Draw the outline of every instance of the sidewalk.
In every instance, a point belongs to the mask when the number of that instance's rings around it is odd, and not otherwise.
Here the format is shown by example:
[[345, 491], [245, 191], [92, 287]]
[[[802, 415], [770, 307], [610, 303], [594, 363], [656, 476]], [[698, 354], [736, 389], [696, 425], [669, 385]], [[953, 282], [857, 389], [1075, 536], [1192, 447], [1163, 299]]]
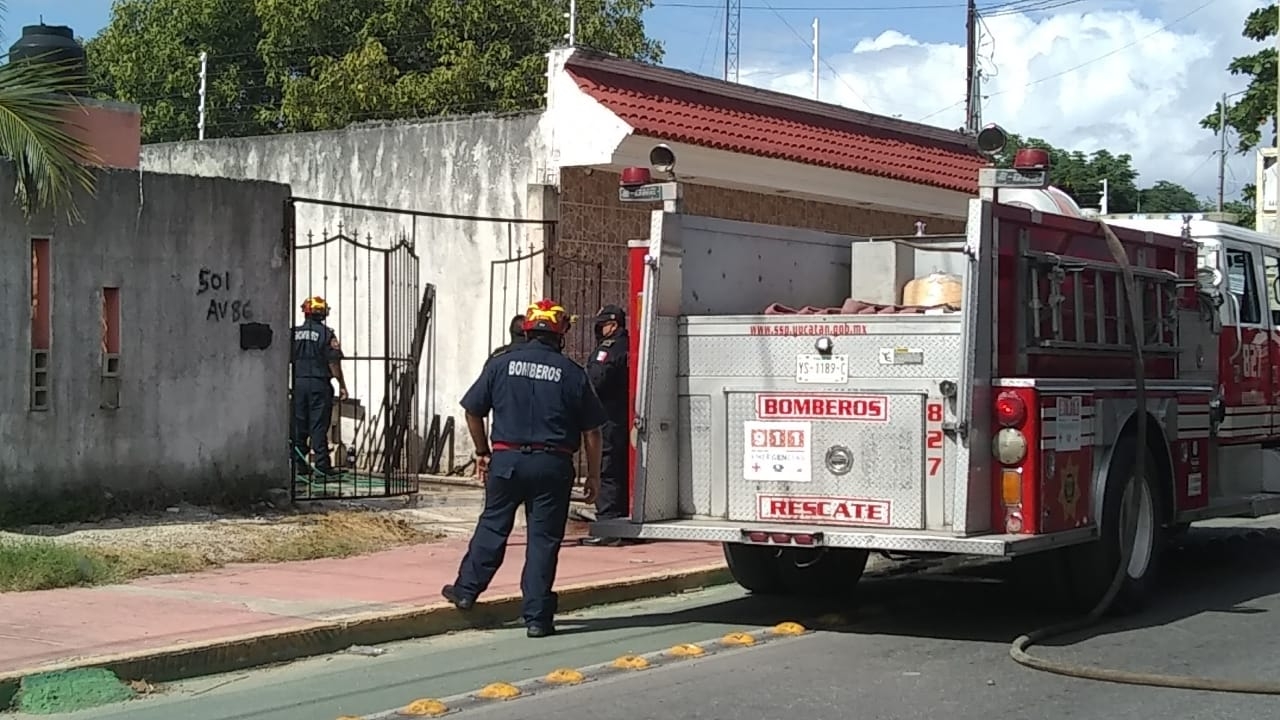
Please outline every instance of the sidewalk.
[[[187, 656], [205, 646], [221, 646], [220, 666], [252, 664], [234, 644], [261, 645], [262, 636], [304, 633], [326, 634], [325, 645], [353, 641], [337, 637], [350, 625], [386, 622], [377, 615], [412, 618], [415, 630], [403, 637], [426, 634], [420, 616], [435, 607], [440, 614], [455, 612], [440, 599], [440, 587], [451, 580], [467, 545], [464, 538], [452, 539], [352, 558], [265, 565], [240, 565], [206, 573], [146, 578], [127, 585], [0, 594], [0, 677], [37, 669], [104, 662], [108, 655], [117, 666], [170, 650]], [[719, 545], [694, 543], [647, 544], [618, 548], [581, 547], [568, 538], [560, 556], [557, 589], [585, 586], [636, 585], [639, 578], [705, 574], [724, 565]], [[512, 537], [505, 564], [481, 602], [517, 594], [525, 543], [522, 535]], [[289, 649], [264, 651], [276, 660], [286, 659]], [[462, 619], [453, 617], [435, 633], [454, 629]], [[181, 672], [200, 673], [188, 666], [202, 661], [186, 659]], [[650, 594], [674, 591], [656, 584]], [[580, 536], [583, 525], [575, 523], [570, 526]], [[395, 631], [382, 627], [379, 638]], [[594, 602], [584, 597], [577, 606]]]

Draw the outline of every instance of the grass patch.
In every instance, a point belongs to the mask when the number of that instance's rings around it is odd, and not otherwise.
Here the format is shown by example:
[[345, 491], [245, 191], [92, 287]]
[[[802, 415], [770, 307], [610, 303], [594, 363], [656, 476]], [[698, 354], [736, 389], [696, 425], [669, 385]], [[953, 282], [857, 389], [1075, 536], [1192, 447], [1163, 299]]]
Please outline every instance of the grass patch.
[[198, 558], [188, 553], [144, 550], [125, 551], [88, 547], [45, 540], [20, 540], [0, 544], [0, 592], [40, 590], [123, 582], [143, 575], [198, 571], [209, 567]]
[[[0, 592], [27, 591], [122, 583], [143, 576], [193, 572], [221, 567], [223, 561], [197, 548], [158, 549], [101, 543], [92, 545], [60, 540], [18, 538], [0, 541]], [[323, 514], [296, 516], [262, 524], [227, 525], [225, 541], [236, 548], [236, 562], [271, 563], [348, 557], [431, 540], [437, 536], [420, 531], [402, 520], [370, 512], [341, 511]]]

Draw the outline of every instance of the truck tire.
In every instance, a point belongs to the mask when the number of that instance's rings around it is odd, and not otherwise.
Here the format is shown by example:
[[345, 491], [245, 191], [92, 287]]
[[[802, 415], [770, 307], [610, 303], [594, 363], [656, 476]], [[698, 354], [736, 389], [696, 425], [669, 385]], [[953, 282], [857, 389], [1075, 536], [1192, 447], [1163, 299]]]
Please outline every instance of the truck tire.
[[818, 550], [787, 549], [782, 551], [778, 558], [780, 575], [787, 592], [794, 595], [839, 597], [852, 594], [860, 581], [869, 558], [868, 550], [845, 548], [826, 548]]
[[[1062, 566], [1072, 593], [1071, 601], [1077, 610], [1091, 610], [1108, 590], [1119, 568], [1123, 545], [1127, 543], [1132, 548], [1125, 578], [1108, 614], [1122, 615], [1140, 611], [1148, 600], [1159, 570], [1166, 543], [1165, 531], [1160, 520], [1165, 499], [1159, 490], [1158, 465], [1145, 445], [1131, 439], [1117, 447], [1105, 487], [1099, 538], [1093, 542], [1064, 549], [1061, 554]], [[1145, 453], [1143, 477], [1134, 475], [1136, 454], [1140, 451]], [[1134, 512], [1125, 511], [1127, 496], [1136, 493]]]
[[736, 583], [753, 594], [770, 595], [781, 593], [784, 588], [777, 561], [778, 549], [765, 546], [736, 543], [724, 543], [723, 548], [727, 566]]
[[725, 543], [724, 551], [729, 570], [738, 584], [754, 594], [769, 595], [838, 595], [852, 593], [863, 573], [870, 554], [866, 550], [843, 548], [803, 549], [774, 547], [733, 543]]

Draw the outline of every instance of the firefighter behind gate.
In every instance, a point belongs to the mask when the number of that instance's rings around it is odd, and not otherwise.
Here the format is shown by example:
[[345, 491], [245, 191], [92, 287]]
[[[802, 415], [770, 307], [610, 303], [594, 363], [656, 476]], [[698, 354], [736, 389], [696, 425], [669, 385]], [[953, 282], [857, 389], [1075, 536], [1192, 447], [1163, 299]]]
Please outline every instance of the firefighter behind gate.
[[321, 296], [314, 296], [306, 299], [301, 307], [305, 318], [303, 324], [293, 328], [291, 354], [293, 386], [292, 406], [293, 410], [293, 438], [295, 468], [308, 473], [309, 468], [299, 466], [307, 454], [308, 444], [314, 456], [314, 468], [322, 475], [336, 474], [329, 457], [328, 432], [330, 427], [333, 404], [332, 379], [338, 379], [340, 399], [349, 397], [340, 362], [343, 356], [337, 336], [325, 323], [329, 313], [329, 306]]
[[514, 348], [526, 342], [523, 325], [524, 325], [525, 315], [514, 315], [511, 320], [509, 326], [510, 339], [508, 343], [493, 350], [489, 357], [490, 361], [508, 352]]
[[[623, 518], [629, 515], [629, 470], [628, 463], [629, 431], [628, 424], [629, 378], [628, 372], [629, 344], [625, 313], [620, 306], [606, 304], [597, 314], [594, 327], [597, 346], [588, 360], [585, 368], [592, 385], [606, 410], [607, 420], [602, 428], [602, 460], [600, 488], [596, 498], [596, 520], [603, 521]], [[582, 545], [615, 546], [628, 543], [624, 540], [593, 537], [582, 540]]]
[[[461, 610], [469, 610], [489, 585], [501, 565], [518, 508], [524, 504], [528, 521], [525, 564], [521, 582], [522, 616], [529, 638], [552, 636], [558, 597], [553, 590], [560, 547], [564, 537], [576, 472], [574, 454], [584, 444], [587, 457], [587, 500], [592, 500], [599, 487], [601, 441], [600, 426], [606, 421], [605, 412], [582, 368], [561, 353], [570, 321], [563, 307], [545, 298], [529, 307], [522, 326], [528, 341], [487, 362], [479, 377], [462, 398], [468, 429], [476, 449], [477, 474], [485, 484], [485, 504], [454, 583], [441, 588], [443, 597]], [[492, 412], [492, 444], [485, 430], [485, 418]]]

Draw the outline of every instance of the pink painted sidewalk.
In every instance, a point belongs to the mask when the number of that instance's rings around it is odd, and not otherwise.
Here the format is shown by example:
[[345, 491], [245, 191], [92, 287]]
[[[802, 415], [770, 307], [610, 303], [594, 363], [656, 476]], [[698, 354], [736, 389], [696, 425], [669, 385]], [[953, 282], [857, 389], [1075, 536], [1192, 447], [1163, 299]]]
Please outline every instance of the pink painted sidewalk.
[[[160, 649], [183, 643], [215, 642], [253, 633], [301, 629], [320, 621], [334, 621], [360, 614], [401, 611], [440, 603], [439, 588], [452, 579], [466, 546], [464, 541], [449, 541], [392, 550], [360, 557], [265, 565], [240, 565], [205, 573], [146, 578], [127, 585], [0, 594], [0, 674], [91, 657]], [[614, 548], [581, 547], [568, 538], [560, 555], [558, 586], [615, 581], [667, 571], [693, 570], [723, 562], [720, 546], [700, 543], [663, 543]], [[505, 562], [486, 598], [518, 592], [525, 540], [513, 536]]]

